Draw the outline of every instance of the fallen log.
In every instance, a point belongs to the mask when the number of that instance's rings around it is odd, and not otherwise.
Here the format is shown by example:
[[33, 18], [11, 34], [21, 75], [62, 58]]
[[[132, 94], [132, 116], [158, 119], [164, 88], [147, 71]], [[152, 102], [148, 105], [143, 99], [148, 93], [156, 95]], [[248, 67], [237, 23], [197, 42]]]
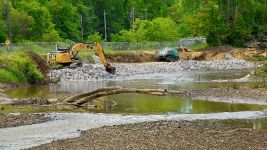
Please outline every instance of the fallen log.
[[99, 92], [111, 90], [114, 90], [122, 88], [122, 87], [117, 86], [114, 86], [110, 87], [101, 88], [85, 93], [72, 96], [62, 100], [61, 102], [66, 103], [71, 103], [76, 100], [79, 99], [80, 99], [87, 96], [92, 95]]
[[61, 102], [69, 104], [72, 104], [79, 107], [97, 98], [110, 95], [114, 95], [124, 93], [133, 93], [146, 94], [160, 96], [172, 95], [171, 96], [177, 95], [181, 93], [180, 91], [169, 91], [165, 89], [144, 89], [128, 88], [120, 87], [116, 86], [114, 87], [108, 87], [97, 89], [96, 90], [81, 94], [76, 95], [65, 99], [61, 101]]

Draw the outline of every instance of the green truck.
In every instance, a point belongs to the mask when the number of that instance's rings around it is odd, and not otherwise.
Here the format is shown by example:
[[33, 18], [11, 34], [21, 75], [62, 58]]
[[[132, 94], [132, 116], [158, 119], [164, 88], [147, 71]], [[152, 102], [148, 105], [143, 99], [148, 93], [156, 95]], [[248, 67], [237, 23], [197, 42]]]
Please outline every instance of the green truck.
[[160, 50], [159, 51], [156, 57], [157, 60], [160, 61], [174, 62], [179, 60], [179, 50], [178, 52], [177, 48], [170, 48], [166, 47]]

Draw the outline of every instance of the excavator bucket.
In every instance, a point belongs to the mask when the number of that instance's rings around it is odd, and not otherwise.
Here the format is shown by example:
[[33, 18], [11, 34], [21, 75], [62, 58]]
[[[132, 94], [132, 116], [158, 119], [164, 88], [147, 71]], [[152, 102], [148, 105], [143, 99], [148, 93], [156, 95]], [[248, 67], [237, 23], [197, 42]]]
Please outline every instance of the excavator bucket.
[[114, 67], [110, 67], [112, 66], [108, 67], [107, 66], [106, 71], [111, 74], [115, 74], [116, 72], [116, 68]]

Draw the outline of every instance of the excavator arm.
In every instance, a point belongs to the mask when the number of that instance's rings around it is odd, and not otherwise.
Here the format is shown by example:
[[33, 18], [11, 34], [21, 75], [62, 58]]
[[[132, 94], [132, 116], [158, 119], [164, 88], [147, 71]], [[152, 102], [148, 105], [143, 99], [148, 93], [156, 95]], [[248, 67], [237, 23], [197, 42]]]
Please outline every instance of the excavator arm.
[[81, 50], [96, 50], [102, 62], [105, 67], [106, 71], [112, 74], [115, 74], [116, 68], [111, 66], [107, 61], [104, 54], [103, 49], [101, 44], [97, 42], [93, 42], [95, 43], [79, 43], [74, 45], [71, 50], [70, 53], [72, 57], [76, 57], [80, 49]]

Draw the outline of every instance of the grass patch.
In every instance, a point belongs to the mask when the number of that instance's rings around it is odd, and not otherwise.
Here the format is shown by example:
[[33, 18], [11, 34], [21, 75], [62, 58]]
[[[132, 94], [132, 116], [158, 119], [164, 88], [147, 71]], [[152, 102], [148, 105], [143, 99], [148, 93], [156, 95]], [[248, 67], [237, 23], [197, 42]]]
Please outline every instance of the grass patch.
[[41, 71], [41, 70], [38, 65], [29, 55], [29, 53], [25, 52], [14, 52], [14, 53], [2, 55], [0, 57], [0, 82], [5, 83], [22, 83], [39, 84], [43, 84], [45, 81], [45, 76]]

